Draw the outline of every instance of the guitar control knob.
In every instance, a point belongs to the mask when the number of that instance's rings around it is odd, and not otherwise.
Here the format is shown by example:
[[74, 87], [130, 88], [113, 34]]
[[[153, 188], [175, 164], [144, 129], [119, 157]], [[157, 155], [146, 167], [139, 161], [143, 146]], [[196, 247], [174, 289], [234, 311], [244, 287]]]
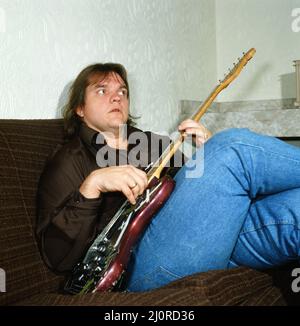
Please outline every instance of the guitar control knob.
[[96, 255], [93, 260], [94, 260], [94, 262], [98, 263], [104, 258], [100, 255]]
[[98, 251], [103, 252], [105, 252], [106, 248], [106, 246], [102, 245], [101, 244], [98, 248]]

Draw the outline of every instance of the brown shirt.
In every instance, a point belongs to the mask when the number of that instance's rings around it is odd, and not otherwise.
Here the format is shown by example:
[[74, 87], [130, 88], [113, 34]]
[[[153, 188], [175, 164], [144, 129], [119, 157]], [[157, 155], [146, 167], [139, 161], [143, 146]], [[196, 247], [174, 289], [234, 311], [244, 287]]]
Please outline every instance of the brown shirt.
[[[79, 134], [68, 143], [56, 150], [47, 164], [41, 176], [38, 189], [38, 216], [36, 232], [41, 253], [48, 267], [58, 272], [69, 272], [85, 253], [94, 239], [114, 215], [125, 199], [124, 195], [120, 192], [103, 193], [98, 199], [86, 199], [79, 191], [79, 187], [88, 175], [100, 166], [105, 166], [109, 160], [109, 150], [117, 152], [117, 157], [121, 158], [122, 163], [131, 164], [137, 166], [135, 159], [138, 158], [140, 163], [139, 168], [144, 169], [150, 162], [154, 162], [161, 154], [163, 149], [169, 144], [170, 140], [167, 136], [161, 136], [149, 132], [145, 132], [133, 127], [128, 127], [127, 138], [135, 132], [140, 132], [148, 141], [148, 148], [141, 148], [138, 143], [128, 145], [128, 150], [120, 150], [110, 149], [102, 136], [82, 123]], [[109, 149], [107, 157], [98, 154], [104, 149], [104, 145]], [[150, 146], [155, 142], [161, 146]], [[108, 162], [108, 166], [117, 164]], [[178, 170], [174, 169], [173, 174]]]

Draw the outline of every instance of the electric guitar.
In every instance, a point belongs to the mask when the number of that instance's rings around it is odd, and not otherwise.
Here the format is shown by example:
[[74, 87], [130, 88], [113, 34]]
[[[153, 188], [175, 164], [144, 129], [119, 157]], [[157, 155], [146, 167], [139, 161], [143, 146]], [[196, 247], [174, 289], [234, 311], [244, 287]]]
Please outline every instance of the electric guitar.
[[[96, 238], [88, 250], [83, 260], [76, 265], [66, 283], [64, 288], [66, 292], [73, 294], [81, 294], [98, 291], [108, 291], [113, 289], [118, 283], [126, 269], [133, 249], [140, 236], [148, 225], [155, 214], [167, 200], [175, 186], [174, 180], [167, 175], [160, 177], [163, 169], [178, 149], [184, 140], [184, 136], [181, 132], [177, 139], [171, 142], [156, 162], [150, 165], [147, 172], [148, 182], [148, 186], [144, 193], [137, 198], [135, 206], [126, 200], [111, 220], [103, 230]], [[193, 116], [192, 119], [198, 122], [209, 107], [218, 94], [224, 89], [236, 78], [247, 63], [254, 55], [256, 51], [253, 47], [239, 60], [225, 77], [215, 88]]]

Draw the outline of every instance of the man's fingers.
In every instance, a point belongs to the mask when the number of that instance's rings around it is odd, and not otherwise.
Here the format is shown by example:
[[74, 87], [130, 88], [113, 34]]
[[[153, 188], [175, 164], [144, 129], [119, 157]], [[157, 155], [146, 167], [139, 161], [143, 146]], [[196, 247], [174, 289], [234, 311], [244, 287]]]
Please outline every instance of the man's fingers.
[[179, 130], [185, 130], [187, 128], [191, 128], [193, 127], [198, 128], [200, 127], [199, 123], [193, 120], [189, 119], [187, 119], [180, 123], [180, 125], [178, 127]]
[[129, 187], [125, 185], [124, 185], [121, 190], [122, 192], [127, 198], [131, 204], [135, 205], [136, 203], [135, 196], [133, 190]]
[[133, 170], [133, 172], [139, 176], [146, 186], [147, 182], [148, 184], [147, 174], [143, 171], [133, 166], [131, 166]]
[[126, 180], [125, 181], [127, 184], [129, 188], [133, 190], [136, 195], [141, 194], [147, 186], [147, 178], [144, 178], [139, 174], [134, 171], [130, 173], [129, 173], [125, 176]]
[[186, 128], [185, 131], [186, 134], [201, 135], [204, 133], [203, 131], [198, 128], [192, 127], [188, 127], [190, 128]]
[[148, 183], [148, 181], [147, 174], [143, 171], [139, 169], [132, 166], [131, 165], [131, 170], [130, 174], [138, 185], [139, 185], [140, 190], [142, 191], [147, 187]]

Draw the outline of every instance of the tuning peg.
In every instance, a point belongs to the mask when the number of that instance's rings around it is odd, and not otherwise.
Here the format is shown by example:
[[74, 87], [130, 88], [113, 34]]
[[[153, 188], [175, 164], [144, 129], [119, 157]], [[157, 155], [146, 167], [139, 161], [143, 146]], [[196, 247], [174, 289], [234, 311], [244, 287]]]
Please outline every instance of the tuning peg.
[[241, 53], [244, 55], [245, 55], [245, 52]]

